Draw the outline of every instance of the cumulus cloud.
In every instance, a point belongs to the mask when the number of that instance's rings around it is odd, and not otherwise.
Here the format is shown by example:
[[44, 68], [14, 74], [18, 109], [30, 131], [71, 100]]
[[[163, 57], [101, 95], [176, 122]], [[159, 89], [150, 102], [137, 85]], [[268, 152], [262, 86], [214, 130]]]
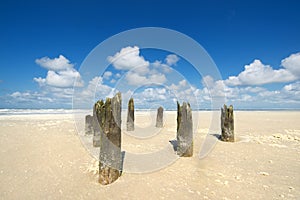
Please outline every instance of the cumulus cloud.
[[300, 75], [300, 51], [299, 53], [293, 54], [292, 54], [288, 57], [282, 60], [281, 63], [282, 66], [293, 74], [297, 76], [299, 79]]
[[141, 56], [140, 57], [140, 52], [139, 47], [135, 46], [133, 47], [129, 46], [124, 48], [123, 48], [113, 56], [110, 56], [107, 58], [110, 63], [112, 63], [115, 68], [119, 70], [129, 70], [133, 68], [145, 66], [148, 67], [150, 63], [147, 61]]
[[295, 53], [297, 54], [292, 54], [288, 57], [281, 61], [281, 66], [284, 68], [278, 69], [274, 69], [269, 65], [263, 64], [260, 60], [256, 59], [250, 64], [245, 66], [245, 70], [236, 76], [231, 76], [224, 82], [228, 85], [232, 86], [253, 85], [260, 85], [272, 83], [289, 82], [294, 81], [300, 79], [300, 53]]
[[82, 88], [82, 89], [79, 93], [75, 94], [75, 97], [80, 99], [83, 101], [90, 101], [94, 98], [101, 98], [103, 99], [110, 94], [113, 89], [113, 88], [103, 83], [103, 77], [96, 76], [91, 80], [89, 82], [87, 86], [88, 87]]
[[63, 56], [61, 55], [57, 58], [51, 59], [47, 57], [44, 57], [40, 59], [36, 59], [36, 63], [45, 68], [49, 70], [46, 77], [45, 78], [39, 77], [35, 77], [33, 80], [39, 84], [41, 86], [62, 87], [64, 88], [76, 86], [74, 87], [82, 87], [83, 85], [84, 84], [79, 72], [75, 69], [73, 67], [74, 65], [70, 63], [70, 61]]
[[174, 54], [171, 54], [167, 56], [165, 60], [166, 62], [169, 66], [176, 65], [176, 64], [179, 60], [179, 57], [178, 56]]
[[204, 76], [202, 80], [202, 85], [204, 86], [203, 91], [203, 95], [205, 95], [205, 99], [209, 99], [217, 97], [225, 97], [229, 95], [233, 95], [233, 94], [232, 90], [228, 87], [227, 86], [223, 80], [215, 80], [210, 76]]
[[163, 62], [156, 60], [158, 61], [153, 62], [152, 64], [156, 69], [160, 70], [165, 73], [170, 73], [172, 70], [172, 68], [168, 65], [164, 63], [161, 63]]
[[[59, 71], [57, 72], [53, 71], [48, 71], [46, 78], [40, 78], [42, 77], [34, 78], [34, 79], [40, 86], [44, 86], [45, 84], [50, 86], [57, 87], [71, 87], [76, 86], [77, 87], [81, 87], [83, 86], [83, 82], [80, 78], [80, 76], [79, 72], [74, 69], [67, 69], [69, 70]], [[76, 78], [79, 78], [78, 81], [75, 82]]]
[[144, 91], [139, 94], [139, 96], [143, 99], [144, 103], [146, 101], [155, 101], [166, 100], [167, 98], [167, 93], [165, 88], [146, 88]]
[[8, 95], [13, 98], [13, 102], [22, 103], [38, 103], [40, 104], [49, 102], [51, 103], [55, 101], [50, 97], [46, 96], [45, 93], [33, 92], [29, 91], [25, 92], [21, 92], [17, 91], [18, 92], [13, 92], [12, 94]]
[[117, 78], [120, 78], [122, 75], [119, 73], [115, 74], [116, 79]]
[[249, 65], [245, 65], [245, 68], [243, 72], [242, 72], [237, 76], [231, 76], [224, 82], [228, 85], [234, 86], [243, 85], [261, 85], [271, 83], [287, 82], [294, 81], [298, 79], [298, 77], [286, 68], [276, 70], [271, 67], [271, 66], [263, 64], [261, 61], [256, 59]]
[[48, 70], [46, 77], [34, 77], [33, 80], [40, 85], [40, 91], [31, 91], [21, 92], [17, 91], [10, 94], [9, 93], [7, 97], [11, 103], [31, 107], [52, 107], [71, 106], [72, 102], [73, 92], [73, 86], [78, 87], [82, 87], [84, 85], [79, 72], [75, 69], [73, 64], [66, 58], [61, 55], [58, 57], [52, 59], [48, 57], [44, 57], [39, 59], [36, 59], [35, 62], [42, 67]]
[[103, 75], [104, 80], [105, 79], [109, 79], [112, 75], [112, 72], [110, 71], [106, 71]]
[[288, 107], [291, 106], [300, 105], [300, 81], [288, 84], [284, 86], [280, 89], [268, 90], [267, 88], [254, 86], [232, 86], [226, 85], [225, 81], [221, 80], [215, 80], [210, 77], [204, 77], [202, 81], [204, 88], [199, 90], [198, 94], [200, 94], [199, 98], [207, 101], [211, 101], [213, 96], [218, 96], [224, 95], [226, 101], [232, 103], [238, 107], [251, 108], [271, 108], [275, 105], [279, 108], [284, 106]]
[[[68, 59], [61, 55], [56, 58], [43, 57], [34, 61], [39, 65], [48, 70], [46, 77], [37, 77], [33, 79], [41, 86], [41, 92], [35, 92], [30, 91], [22, 92], [19, 91], [8, 94], [9, 101], [15, 103], [23, 103], [27, 105], [37, 104], [42, 106], [48, 103], [48, 105], [58, 104], [63, 105], [71, 105], [72, 99], [80, 103], [85, 101], [85, 105], [92, 105], [96, 99], [103, 99], [114, 94], [117, 90], [105, 83], [115, 83], [119, 79], [124, 80], [124, 88], [121, 87], [124, 107], [130, 96], [134, 95], [136, 103], [140, 108], [144, 108], [148, 106], [152, 103], [165, 106], [172, 104], [169, 108], [176, 109], [176, 104], [171, 100], [188, 101], [195, 107], [199, 101], [201, 106], [209, 108], [213, 98], [225, 98], [227, 102], [239, 107], [260, 108], [277, 107], [283, 103], [296, 107], [300, 105], [300, 53], [292, 54], [281, 61], [281, 68], [275, 69], [270, 66], [263, 63], [259, 60], [255, 60], [245, 67], [243, 71], [235, 76], [231, 76], [224, 80], [215, 80], [210, 76], [203, 77], [202, 82], [202, 87], [196, 87], [192, 85], [186, 79], [167, 80], [167, 77], [172, 79], [172, 66], [178, 64], [179, 58], [175, 55], [169, 55], [162, 61], [157, 60], [151, 63], [141, 56], [139, 47], [126, 47], [122, 49], [114, 55], [107, 58], [115, 69], [111, 71], [106, 71], [101, 78], [97, 76], [93, 78], [84, 86], [79, 72], [75, 69], [73, 65]], [[128, 86], [134, 86], [151, 85], [164, 84], [164, 89], [159, 86], [155, 86], [138, 90], [133, 93]], [[275, 89], [267, 89], [262, 85], [277, 82], [285, 83], [284, 87], [276, 85]], [[76, 86], [76, 93], [74, 97], [73, 85], [76, 79], [78, 80]]]
[[48, 57], [44, 57], [35, 60], [36, 64], [37, 64], [49, 70], [55, 71], [64, 70], [68, 69], [73, 68], [74, 65], [66, 58], [62, 55], [58, 55], [60, 56], [57, 58], [52, 59]]
[[154, 84], [161, 84], [165, 83], [167, 79], [166, 79], [165, 75], [160, 73], [156, 73], [146, 76], [140, 75], [140, 74], [133, 71], [130, 71], [125, 75], [125, 79], [129, 85], [137, 85]]
[[285, 85], [283, 88], [284, 91], [296, 91], [300, 92], [300, 81], [297, 81], [297, 82]]
[[[94, 76], [88, 83], [86, 87], [78, 88], [74, 91], [73, 100], [73, 106], [78, 107], [85, 107], [91, 108], [92, 106], [95, 102], [96, 101], [100, 99], [104, 99], [107, 97], [112, 97], [117, 91], [115, 88], [105, 84], [103, 76]], [[122, 92], [122, 101], [125, 101], [124, 96], [124, 92]]]
[[[154, 83], [159, 84], [166, 83], [167, 79], [165, 74], [172, 71], [171, 65], [175, 65], [179, 59], [176, 55], [172, 54], [167, 56], [165, 60], [166, 63], [162, 63], [162, 61], [155, 60], [152, 64], [148, 61], [142, 56], [140, 55], [140, 51], [139, 47], [135, 46], [133, 47], [129, 46], [123, 48], [113, 56], [109, 56], [107, 59], [113, 66], [117, 70], [127, 71], [125, 75], [124, 75], [128, 85], [132, 85], [134, 86]], [[121, 77], [121, 72], [115, 75], [116, 79]]]
[[195, 106], [200, 101], [202, 101], [199, 98], [202, 94], [199, 88], [197, 88], [190, 84], [187, 80], [183, 79], [175, 83], [170, 84], [172, 85], [167, 86], [167, 89], [170, 91], [170, 95], [172, 96], [168, 96], [167, 99], [173, 99], [173, 101], [186, 101], [190, 103]]
[[288, 84], [284, 86], [280, 89], [274, 90], [269, 90], [265, 89], [264, 91], [258, 93], [256, 99], [257, 102], [266, 102], [272, 104], [277, 106], [275, 107], [281, 107], [285, 108], [290, 106], [291, 104], [300, 106], [300, 82], [296, 82], [294, 83]]

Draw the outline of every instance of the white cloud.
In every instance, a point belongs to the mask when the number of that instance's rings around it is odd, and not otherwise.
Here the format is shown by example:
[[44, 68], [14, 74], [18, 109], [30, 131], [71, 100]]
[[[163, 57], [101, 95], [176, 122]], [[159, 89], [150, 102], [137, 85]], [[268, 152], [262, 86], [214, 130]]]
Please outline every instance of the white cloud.
[[133, 71], [129, 71], [125, 76], [125, 79], [129, 85], [134, 85], [134, 86], [138, 85], [142, 85], [154, 83], [155, 84], [161, 84], [165, 83], [167, 79], [166, 78], [164, 74], [158, 73], [154, 73], [150, 75], [147, 76], [141, 75], [140, 74]]
[[174, 54], [171, 54], [167, 56], [165, 60], [166, 62], [169, 66], [176, 65], [176, 64], [179, 60], [179, 57], [178, 56]]
[[105, 79], [109, 79], [112, 75], [112, 72], [110, 71], [106, 71], [103, 75], [104, 80]]
[[284, 86], [283, 89], [285, 91], [290, 91], [288, 92], [293, 91], [299, 91], [300, 93], [300, 81], [297, 82], [293, 83], [292, 83]]
[[210, 87], [204, 88], [204, 94], [209, 96], [205, 97], [207, 98], [211, 98], [222, 97], [226, 98], [224, 97], [232, 96], [233, 94], [232, 90], [225, 85], [223, 80], [217, 80], [213, 86], [209, 88]]
[[153, 101], [166, 100], [167, 98], [166, 94], [166, 90], [163, 88], [146, 88], [144, 91], [139, 94], [140, 98], [144, 99], [142, 100], [145, 101]]
[[207, 76], [203, 77], [202, 81], [202, 85], [203, 85], [208, 88], [212, 88], [213, 87], [215, 82], [214, 83], [214, 79], [210, 76]]
[[167, 86], [167, 88], [170, 92], [170, 95], [166, 98], [169, 99], [173, 99], [173, 101], [180, 101], [180, 102], [184, 101], [189, 102], [191, 105], [196, 106], [201, 100], [198, 98], [201, 97], [202, 99], [202, 91], [199, 89], [190, 84], [187, 80], [183, 79], [179, 81], [177, 82], [179, 83], [172, 83], [171, 85]]
[[62, 55], [58, 55], [60, 56], [58, 58], [50, 59], [49, 57], [45, 57], [38, 59], [35, 60], [36, 64], [37, 64], [49, 70], [55, 71], [64, 70], [68, 69], [73, 68], [74, 65], [70, 63], [70, 61]]
[[265, 88], [261, 87], [243, 86], [229, 86], [225, 84], [225, 81], [221, 80], [216, 81], [209, 77], [204, 77], [202, 82], [204, 87], [203, 89], [199, 90], [198, 94], [200, 99], [207, 101], [211, 101], [213, 96], [220, 96], [224, 95], [226, 101], [231, 103], [239, 107], [252, 108], [274, 108], [274, 104], [276, 108], [284, 108], [289, 107], [292, 103], [294, 107], [296, 105], [300, 105], [300, 81], [285, 85], [285, 86], [280, 89], [269, 90]]
[[206, 96], [206, 99], [208, 99], [216, 97], [224, 97], [228, 95], [232, 95], [232, 91], [228, 88], [223, 80], [215, 80], [210, 76], [204, 76], [202, 80], [202, 84], [204, 87], [203, 92]]
[[132, 72], [128, 72], [125, 76], [125, 78], [127, 81], [129, 85], [142, 85], [146, 83], [147, 79], [145, 76], [142, 76], [137, 73]]
[[[83, 81], [81, 80], [79, 72], [78, 72], [74, 69], [67, 69], [69, 70], [59, 71], [58, 72], [52, 71], [48, 71], [46, 78], [40, 78], [42, 77], [36, 78], [34, 78], [34, 82], [35, 80], [41, 86], [47, 85], [55, 87], [74, 87], [72, 86], [78, 87], [82, 87], [83, 85]], [[77, 77], [78, 79], [75, 85], [74, 84]]]
[[113, 88], [107, 85], [103, 84], [103, 78], [97, 76], [90, 80], [87, 87], [82, 89], [79, 93], [76, 94], [76, 98], [77, 98], [81, 99], [85, 101], [89, 101], [95, 97], [98, 98], [103, 98], [103, 99], [110, 94], [113, 89]]
[[187, 81], [184, 79], [179, 82], [179, 86], [183, 87], [187, 86]]
[[73, 68], [74, 65], [70, 63], [70, 61], [63, 56], [61, 55], [57, 58], [51, 59], [47, 57], [42, 58], [36, 60], [36, 63], [48, 69], [47, 76], [44, 78], [40, 77], [36, 78], [36, 76], [33, 80], [39, 84], [41, 86], [62, 87], [64, 88], [76, 86], [74, 87], [82, 87], [83, 85], [84, 84], [80, 74], [77, 70]]
[[51, 103], [55, 101], [50, 97], [46, 96], [45, 93], [31, 92], [32, 91], [22, 92], [16, 91], [18, 92], [14, 92], [8, 96], [12, 97], [12, 102], [17, 103], [36, 103], [40, 104]]
[[[242, 72], [237, 76], [230, 76], [225, 82], [226, 84], [231, 86], [246, 85], [261, 85], [270, 83], [287, 82], [293, 81], [298, 79], [299, 77], [295, 76], [292, 72], [285, 68], [281, 69], [275, 70], [270, 66], [268, 65], [264, 65], [261, 61], [256, 59], [249, 65], [245, 65], [245, 68], [243, 72]], [[283, 65], [287, 65], [287, 62], [283, 62], [286, 63]]]
[[133, 68], [142, 67], [148, 67], [150, 63], [147, 61], [141, 56], [140, 57], [140, 52], [139, 47], [135, 46], [133, 47], [129, 46], [124, 48], [123, 48], [113, 56], [110, 56], [107, 58], [110, 63], [112, 63], [115, 68], [119, 70], [129, 70]]
[[169, 73], [173, 70], [172, 69], [169, 65], [165, 64], [160, 61], [157, 60], [151, 64], [156, 68], [156, 69], [161, 70], [165, 73]]
[[150, 75], [148, 79], [148, 83], [152, 83], [161, 84], [165, 83], [167, 80], [164, 74], [159, 73], [155, 73], [155, 74]]
[[282, 89], [281, 92], [282, 100], [279, 102], [284, 105], [285, 105], [290, 102], [295, 103], [296, 103], [300, 104], [300, 81], [298, 81], [293, 83], [285, 85]]
[[[123, 48], [113, 56], [110, 56], [106, 59], [113, 65], [115, 69], [120, 70], [129, 71], [124, 75], [128, 85], [134, 85], [134, 86], [153, 83], [160, 84], [164, 83], [167, 81], [165, 73], [170, 73], [173, 69], [168, 65], [174, 65], [180, 59], [175, 55], [168, 55], [165, 60], [168, 64], [163, 63], [160, 61], [156, 61], [152, 63], [146, 60], [140, 55], [140, 51], [139, 47], [135, 46], [133, 47], [129, 46]], [[118, 73], [114, 76], [117, 78], [120, 78], [122, 74]]]
[[145, 66], [142, 66], [135, 68], [132, 69], [131, 72], [134, 72], [140, 75], [143, 75], [144, 76], [148, 74], [152, 73], [154, 72], [150, 70], [149, 67], [144, 65]]
[[[80, 103], [83, 102], [87, 105], [92, 105], [94, 101], [113, 95], [117, 91], [105, 83], [115, 83], [119, 79], [124, 80], [124, 88], [120, 87], [124, 106], [127, 107], [128, 98], [133, 95], [137, 104], [141, 108], [158, 104], [176, 109], [176, 103], [171, 100], [189, 101], [195, 109], [198, 102], [204, 108], [205, 106], [209, 108], [214, 97], [224, 97], [228, 103], [232, 103], [235, 107], [260, 108], [274, 108], [287, 106], [296, 107], [300, 105], [300, 53], [292, 54], [288, 57], [282, 60], [280, 69], [275, 69], [268, 65], [264, 64], [259, 60], [254, 60], [254, 62], [245, 66], [245, 70], [236, 76], [232, 76], [225, 80], [215, 80], [210, 76], [203, 77], [202, 82], [203, 88], [197, 88], [184, 79], [177, 79], [172, 83], [172, 74], [166, 74], [172, 71], [171, 65], [175, 65], [178, 61], [178, 57], [174, 55], [168, 55], [164, 61], [156, 61], [151, 63], [140, 56], [140, 52], [138, 47], [127, 47], [107, 59], [113, 62], [116, 73], [107, 70], [102, 77], [95, 77], [89, 81], [85, 88], [79, 72], [68, 59], [61, 55], [57, 58], [52, 59], [45, 57], [37, 60], [35, 62], [48, 70], [46, 77], [37, 77], [33, 79], [41, 86], [41, 92], [35, 92], [30, 91], [22, 92], [18, 91], [7, 95], [11, 104], [24, 105], [40, 105], [41, 107], [47, 105], [71, 105], [72, 98]], [[153, 84], [164, 84], [165, 88], [158, 87], [148, 88], [142, 90], [138, 90], [133, 93], [128, 86], [139, 86]], [[285, 86], [280, 86], [276, 85], [275, 89], [268, 89], [261, 86], [265, 83], [286, 82]], [[76, 78], [78, 79], [75, 97], [74, 95], [73, 86]]]
[[64, 88], [52, 87], [48, 87], [47, 90], [47, 92], [51, 94], [51, 96], [55, 97], [57, 101], [57, 99], [63, 100], [67, 100], [68, 101], [72, 99], [74, 91], [73, 88]]
[[288, 57], [284, 59], [281, 61], [281, 65], [289, 71], [298, 77], [300, 77], [300, 51], [299, 53], [293, 54], [292, 54]]
[[33, 80], [39, 84], [40, 86], [44, 86], [46, 83], [46, 79], [45, 78], [37, 77], [39, 78], [34, 77]]
[[[19, 104], [28, 107], [60, 107], [71, 106], [72, 102], [74, 82], [76, 87], [83, 87], [83, 82], [81, 78], [80, 74], [77, 70], [73, 68], [74, 65], [67, 59], [61, 55], [57, 58], [52, 59], [45, 57], [40, 59], [36, 59], [36, 63], [48, 70], [46, 77], [36, 77], [32, 79], [40, 85], [40, 91], [14, 92], [8, 95], [9, 100], [10, 104]], [[75, 82], [76, 78], [77, 79], [76, 84]]]

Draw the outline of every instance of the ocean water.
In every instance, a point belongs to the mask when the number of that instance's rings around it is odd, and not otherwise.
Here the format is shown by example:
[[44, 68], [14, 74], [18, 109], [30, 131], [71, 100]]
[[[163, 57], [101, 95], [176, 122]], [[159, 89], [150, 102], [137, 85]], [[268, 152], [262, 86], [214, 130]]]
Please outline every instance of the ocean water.
[[[0, 115], [20, 115], [39, 114], [70, 114], [79, 115], [83, 114], [87, 115], [88, 114], [92, 115], [92, 109], [0, 109]], [[300, 111], [300, 109], [235, 109], [235, 111]], [[156, 112], [156, 110], [148, 109], [135, 109], [136, 112]], [[205, 109], [202, 109], [198, 110], [192, 110], [195, 111], [219, 111], [217, 110]], [[122, 113], [127, 113], [127, 109], [122, 109]], [[175, 110], [164, 110], [167, 111], [177, 111]]]
[[91, 113], [91, 110], [84, 110], [62, 109], [0, 109], [0, 115], [21, 115], [38, 114], [76, 114], [87, 113]]

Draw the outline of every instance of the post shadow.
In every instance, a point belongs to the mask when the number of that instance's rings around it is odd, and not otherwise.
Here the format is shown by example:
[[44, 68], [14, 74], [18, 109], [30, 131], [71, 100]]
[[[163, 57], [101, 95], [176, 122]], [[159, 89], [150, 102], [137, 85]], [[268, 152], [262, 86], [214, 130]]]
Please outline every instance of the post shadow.
[[178, 141], [175, 139], [173, 140], [171, 140], [169, 141], [173, 147], [174, 152], [177, 152], [178, 145]]
[[120, 176], [121, 176], [123, 172], [124, 162], [126, 152], [124, 151], [122, 151], [121, 154], [121, 159], [120, 172]]

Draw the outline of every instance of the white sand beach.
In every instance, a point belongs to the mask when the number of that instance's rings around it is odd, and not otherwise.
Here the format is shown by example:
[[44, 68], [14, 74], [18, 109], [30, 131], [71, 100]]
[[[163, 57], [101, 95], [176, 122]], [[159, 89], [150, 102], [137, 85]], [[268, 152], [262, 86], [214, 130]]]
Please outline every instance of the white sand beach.
[[[225, 199], [300, 199], [300, 112], [292, 111], [235, 111], [235, 133], [238, 140], [234, 143], [227, 143], [219, 141], [215, 135], [208, 136], [210, 140], [217, 143], [208, 155], [200, 159], [199, 154], [206, 136], [210, 129], [212, 112], [208, 111], [193, 112], [199, 116], [194, 118], [195, 135], [194, 140], [194, 157], [177, 157], [169, 141], [176, 138], [176, 112], [167, 111], [165, 115], [165, 126], [161, 131], [139, 132], [144, 128], [154, 123], [151, 114], [136, 112], [136, 131], [132, 133], [122, 133], [122, 149], [127, 155], [131, 154], [135, 155], [150, 154], [161, 151], [174, 153], [175, 160], [168, 165], [146, 173], [134, 171], [134, 166], [130, 165], [130, 156], [124, 159], [124, 171], [121, 177], [111, 185], [103, 186], [98, 183], [98, 164], [94, 157], [87, 151], [79, 137], [72, 114], [52, 114], [0, 115], [0, 199]], [[158, 160], [167, 160], [162, 156], [156, 155]], [[147, 160], [141, 162], [141, 166], [147, 166]], [[127, 122], [123, 120], [123, 125]]]

